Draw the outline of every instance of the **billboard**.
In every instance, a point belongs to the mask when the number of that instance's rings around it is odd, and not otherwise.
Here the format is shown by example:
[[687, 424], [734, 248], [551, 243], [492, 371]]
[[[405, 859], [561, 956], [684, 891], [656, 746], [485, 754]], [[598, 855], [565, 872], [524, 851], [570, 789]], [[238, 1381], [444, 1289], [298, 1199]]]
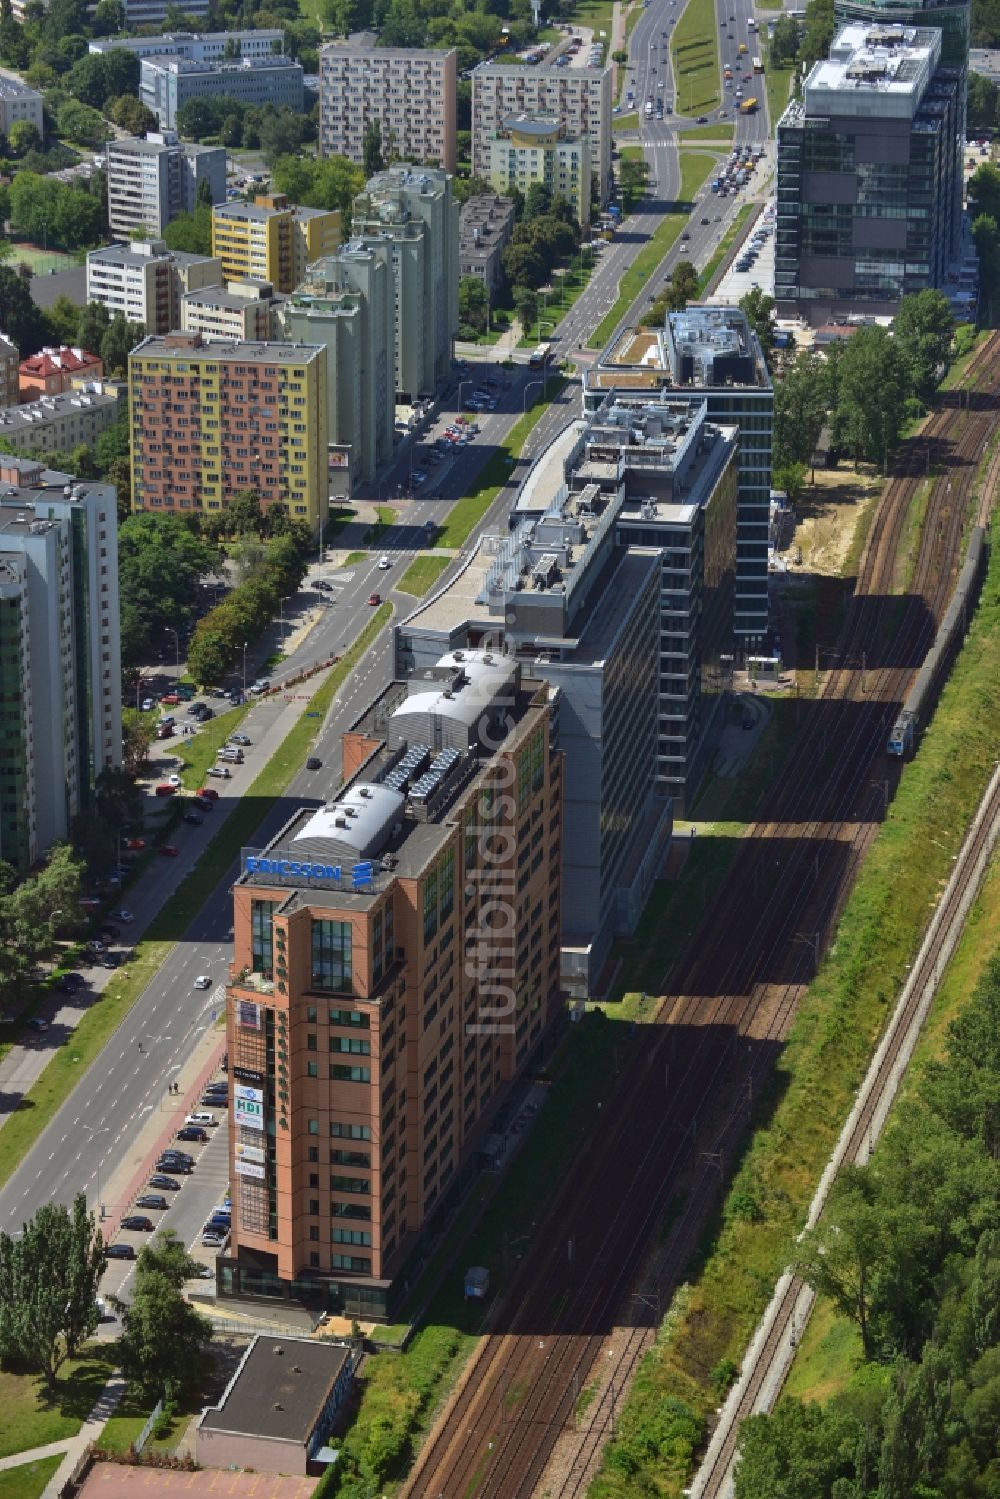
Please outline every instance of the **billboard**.
[[236, 1126], [240, 1126], [262, 1132], [264, 1128], [264, 1119], [263, 1090], [237, 1084], [234, 1088], [233, 1119]]
[[243, 1161], [238, 1159], [235, 1163], [235, 1171], [238, 1176], [263, 1181], [265, 1178], [265, 1167], [254, 1163]]

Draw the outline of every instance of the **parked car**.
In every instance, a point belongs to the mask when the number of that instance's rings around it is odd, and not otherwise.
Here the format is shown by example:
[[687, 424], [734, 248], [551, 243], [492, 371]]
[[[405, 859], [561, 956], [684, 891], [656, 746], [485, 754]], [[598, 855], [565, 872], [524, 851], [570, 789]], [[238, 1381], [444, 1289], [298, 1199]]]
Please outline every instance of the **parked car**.
[[307, 770], [316, 770], [322, 767], [322, 760], [314, 756], [313, 756], [307, 758], [306, 765]]
[[155, 795], [158, 797], [169, 797], [175, 795], [178, 788], [176, 785], [169, 783], [161, 783], [155, 787]]
[[206, 975], [198, 975], [194, 982], [194, 988], [198, 990], [206, 990], [210, 988], [212, 982], [210, 976]]
[[134, 1260], [136, 1257], [135, 1251], [132, 1245], [125, 1243], [112, 1243], [107, 1246], [106, 1252], [108, 1259]]
[[86, 983], [84, 976], [78, 972], [68, 972], [61, 977], [57, 986], [59, 991], [65, 993], [73, 993], [84, 987]]
[[179, 856], [180, 850], [177, 845], [165, 844], [159, 850], [160, 856], [165, 857], [175, 858]]
[[207, 799], [213, 802], [218, 801], [219, 797], [218, 791], [213, 788], [203, 788], [198, 789], [195, 795], [199, 798]]
[[154, 1193], [144, 1193], [137, 1198], [135, 1206], [152, 1210], [163, 1211], [167, 1210], [170, 1205], [162, 1194]]
[[248, 735], [242, 732], [236, 732], [228, 737], [227, 744], [234, 745], [238, 747], [248, 747], [252, 745], [252, 741]]
[[206, 770], [206, 775], [212, 777], [227, 779], [231, 778], [231, 772], [224, 766], [211, 766]]
[[161, 696], [159, 700], [162, 705], [174, 706], [179, 704], [180, 700], [180, 695], [176, 692], [170, 692]]
[[42, 1017], [35, 1016], [27, 1021], [27, 1027], [40, 1034], [47, 1032], [50, 1028], [50, 1022]]
[[192, 1142], [203, 1143], [207, 1142], [208, 1136], [205, 1130], [201, 1127], [189, 1126], [184, 1126], [176, 1134], [177, 1139], [187, 1142]]
[[101, 964], [105, 969], [112, 970], [120, 966], [122, 959], [120, 954], [113, 952], [105, 952], [101, 959]]
[[134, 920], [134, 914], [129, 910], [124, 907], [113, 912], [115, 919], [125, 924], [131, 924]]
[[121, 1219], [121, 1228], [131, 1231], [150, 1232], [155, 1228], [151, 1219], [143, 1215], [131, 1214]]
[[156, 1161], [155, 1168], [157, 1174], [185, 1175], [192, 1174], [193, 1165], [179, 1160], [161, 1158]]
[[154, 711], [153, 710], [155, 706], [153, 699], [149, 698], [142, 699], [141, 707], [141, 711], [146, 712]]
[[198, 812], [194, 810], [190, 810], [185, 813], [182, 820], [187, 824], [200, 826], [204, 824], [204, 817]]
[[185, 1127], [199, 1127], [208, 1128], [215, 1127], [218, 1123], [217, 1119], [213, 1114], [202, 1111], [187, 1115], [185, 1119]]
[[162, 1190], [176, 1191], [180, 1190], [180, 1183], [176, 1181], [171, 1177], [164, 1174], [157, 1173], [151, 1176], [148, 1186]]
[[146, 849], [146, 841], [142, 838], [131, 838], [126, 841], [125, 846], [127, 850], [137, 852]]
[[248, 690], [250, 695], [258, 696], [264, 693], [271, 687], [271, 679], [263, 678], [255, 681]]
[[206, 1231], [202, 1233], [201, 1243], [203, 1247], [214, 1248], [220, 1248], [224, 1247], [225, 1241], [225, 1237], [219, 1233], [212, 1231]]

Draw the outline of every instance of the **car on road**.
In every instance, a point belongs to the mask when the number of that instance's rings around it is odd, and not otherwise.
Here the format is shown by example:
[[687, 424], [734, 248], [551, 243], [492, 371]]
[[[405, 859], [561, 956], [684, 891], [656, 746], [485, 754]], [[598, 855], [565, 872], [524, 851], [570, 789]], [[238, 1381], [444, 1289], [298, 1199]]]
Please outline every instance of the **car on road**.
[[121, 1228], [131, 1231], [146, 1232], [152, 1232], [154, 1228], [152, 1220], [145, 1215], [131, 1214], [121, 1219]]
[[142, 838], [131, 838], [126, 841], [125, 846], [126, 850], [136, 852], [143, 851], [146, 847], [146, 841]]
[[137, 1198], [135, 1205], [136, 1207], [160, 1211], [164, 1211], [168, 1209], [170, 1205], [162, 1194], [152, 1193], [144, 1193]]
[[35, 1016], [27, 1021], [27, 1027], [39, 1033], [46, 1033], [50, 1028], [50, 1022], [42, 1017]]
[[136, 1257], [135, 1251], [132, 1245], [125, 1243], [112, 1243], [107, 1246], [106, 1252], [108, 1259], [134, 1260]]
[[208, 1136], [206, 1131], [202, 1127], [184, 1125], [176, 1134], [176, 1139], [188, 1142], [203, 1143], [207, 1142]]
[[156, 797], [169, 797], [175, 795], [178, 787], [171, 783], [167, 782], [156, 785], [155, 792]]
[[152, 1175], [149, 1182], [149, 1186], [160, 1190], [179, 1191], [181, 1184], [168, 1175], [157, 1173]]
[[121, 908], [113, 912], [114, 919], [125, 924], [131, 924], [134, 920], [134, 914], [129, 910], [125, 908]]
[[228, 737], [227, 743], [239, 747], [247, 747], [252, 745], [252, 740], [248, 735], [242, 732], [236, 732]]
[[372, 592], [369, 596], [367, 603], [371, 607], [375, 607], [380, 605], [382, 601], [381, 596], [378, 592]]
[[709, 117], [706, 115], [702, 115], [697, 117], [696, 124], [705, 124], [709, 123]]
[[195, 795], [199, 798], [207, 799], [213, 802], [219, 801], [219, 792], [213, 788], [203, 788], [198, 789]]
[[244, 699], [242, 692], [238, 690], [229, 691], [228, 698], [229, 702], [235, 706], [241, 705], [243, 703]]
[[86, 981], [83, 975], [78, 972], [68, 972], [62, 976], [57, 985], [59, 991], [65, 993], [73, 993], [86, 986]]
[[184, 813], [183, 820], [187, 824], [200, 826], [204, 824], [204, 818], [198, 811], [190, 810]]
[[702, 217], [700, 221], [702, 225], [707, 225], [710, 223], [710, 219], [707, 217]]
[[215, 809], [215, 803], [212, 799], [197, 792], [194, 797], [194, 805], [202, 812], [213, 812]]
[[391, 560], [387, 554], [383, 554], [380, 558], [377, 565], [379, 570], [388, 570], [391, 566]]
[[225, 1237], [220, 1233], [212, 1231], [206, 1231], [202, 1233], [201, 1243], [203, 1247], [212, 1248], [220, 1248], [224, 1247], [225, 1241]]
[[322, 767], [322, 760], [316, 756], [307, 757], [306, 766], [307, 770], [316, 770]]
[[170, 844], [164, 844], [159, 850], [160, 856], [174, 858], [179, 857], [180, 851], [178, 846]]
[[210, 766], [206, 772], [207, 776], [226, 779], [231, 779], [231, 772], [224, 766]]
[[196, 977], [194, 984], [194, 988], [198, 990], [206, 990], [210, 988], [212, 983], [210, 976], [202, 974]]

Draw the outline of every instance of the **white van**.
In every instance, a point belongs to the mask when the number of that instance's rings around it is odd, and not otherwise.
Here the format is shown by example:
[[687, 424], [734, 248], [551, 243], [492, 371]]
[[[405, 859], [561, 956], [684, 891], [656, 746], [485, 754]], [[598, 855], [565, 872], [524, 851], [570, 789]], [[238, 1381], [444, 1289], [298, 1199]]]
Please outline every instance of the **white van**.
[[194, 1126], [206, 1128], [218, 1125], [218, 1119], [214, 1114], [207, 1112], [196, 1112], [186, 1116], [185, 1121], [185, 1126]]

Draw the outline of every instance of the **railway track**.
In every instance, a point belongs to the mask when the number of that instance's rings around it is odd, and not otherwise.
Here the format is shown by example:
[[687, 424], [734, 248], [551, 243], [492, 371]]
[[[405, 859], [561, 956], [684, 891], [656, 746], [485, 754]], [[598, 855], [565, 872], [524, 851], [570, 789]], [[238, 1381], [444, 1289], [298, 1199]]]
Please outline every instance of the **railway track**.
[[[947, 602], [976, 464], [985, 444], [1000, 377], [996, 337], [975, 358], [968, 374], [980, 397], [969, 412], [949, 407], [933, 415], [923, 437], [906, 446], [873, 525], [833, 668], [816, 700], [803, 705], [806, 719], [780, 778], [673, 977], [673, 989], [626, 1051], [625, 1065], [583, 1162], [571, 1169], [535, 1236], [536, 1251], [517, 1274], [467, 1372], [430, 1437], [404, 1490], [408, 1495], [513, 1499], [533, 1493], [558, 1441], [563, 1457], [558, 1474], [546, 1473], [546, 1492], [567, 1496], [582, 1492], [616, 1416], [614, 1407], [652, 1331], [627, 1310], [650, 1241], [681, 1181], [687, 1186], [685, 1210], [656, 1257], [656, 1287], [663, 1306], [723, 1185], [727, 1165], [746, 1131], [752, 1094], [766, 1076], [889, 796], [884, 773], [873, 775], [896, 704]], [[933, 486], [910, 595], [893, 598], [894, 574], [910, 505], [924, 476], [928, 453], [949, 464], [949, 476]], [[602, 1394], [574, 1433], [574, 1406], [588, 1381], [600, 1379]], [[627, 1328], [608, 1360], [604, 1344], [622, 1307]]]

